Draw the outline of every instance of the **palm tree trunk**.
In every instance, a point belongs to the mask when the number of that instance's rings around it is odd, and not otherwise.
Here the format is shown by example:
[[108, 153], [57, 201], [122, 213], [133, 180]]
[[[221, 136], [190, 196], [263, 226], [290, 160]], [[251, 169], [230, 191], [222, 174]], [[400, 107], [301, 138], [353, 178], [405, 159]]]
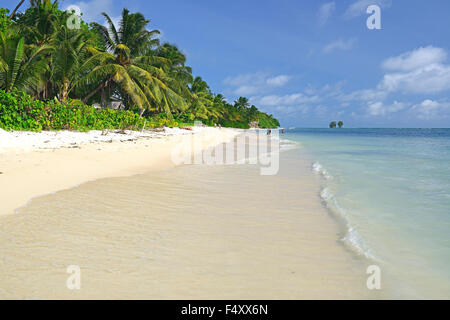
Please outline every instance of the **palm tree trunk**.
[[12, 19], [16, 12], [18, 10], [25, 0], [21, 0], [20, 2], [12, 12], [10, 16], [9, 15], [9, 20], [13, 20]]
[[68, 98], [69, 89], [69, 85], [68, 81], [64, 81], [61, 94], [60, 93], [60, 97], [61, 101], [66, 102]]
[[81, 100], [85, 103], [100, 90], [106, 86], [106, 83], [104, 82], [100, 84], [95, 90], [90, 93], [85, 97]]

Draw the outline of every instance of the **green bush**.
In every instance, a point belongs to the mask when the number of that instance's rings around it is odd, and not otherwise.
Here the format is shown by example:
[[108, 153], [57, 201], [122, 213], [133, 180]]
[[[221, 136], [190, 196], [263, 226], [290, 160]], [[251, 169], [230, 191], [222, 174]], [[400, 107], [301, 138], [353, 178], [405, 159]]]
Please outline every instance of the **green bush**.
[[[97, 109], [91, 106], [86, 105], [77, 99], [64, 104], [52, 100], [48, 101], [37, 100], [22, 91], [15, 91], [8, 93], [4, 91], [0, 90], [0, 128], [10, 131], [11, 130], [42, 131], [40, 130], [71, 130], [82, 131], [112, 129], [132, 129], [139, 130], [143, 128], [149, 129], [159, 127], [173, 127], [194, 125], [190, 121], [186, 121], [183, 115], [173, 118], [164, 113], [139, 117], [139, 109], [127, 110], [117, 110], [106, 108]], [[273, 128], [279, 126], [278, 121], [270, 116], [260, 112], [259, 117], [259, 126], [263, 128]], [[249, 125], [247, 121], [235, 121], [223, 120], [218, 122], [224, 127], [248, 129]], [[213, 121], [203, 121], [208, 125], [213, 125]]]
[[91, 106], [84, 105], [78, 101], [73, 101], [67, 104], [63, 104], [52, 101], [46, 102], [37, 100], [22, 92], [17, 91], [9, 93], [0, 90], [0, 128], [7, 130], [25, 130], [30, 131], [53, 130], [74, 130], [81, 131], [111, 129], [141, 129], [145, 126], [146, 128], [153, 127], [150, 119], [140, 118], [138, 114], [132, 111], [116, 110], [107, 108], [97, 109]]

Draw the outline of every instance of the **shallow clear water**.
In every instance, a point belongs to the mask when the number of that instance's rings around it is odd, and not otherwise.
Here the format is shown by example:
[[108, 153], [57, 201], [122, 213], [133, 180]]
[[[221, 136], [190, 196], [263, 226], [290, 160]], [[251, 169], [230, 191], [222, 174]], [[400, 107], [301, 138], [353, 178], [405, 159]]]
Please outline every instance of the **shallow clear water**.
[[450, 129], [294, 129], [287, 132], [285, 138], [301, 143], [315, 161], [312, 170], [323, 177], [321, 196], [324, 204], [346, 226], [346, 232], [341, 240], [358, 255], [364, 256], [380, 266], [382, 270], [384, 283], [393, 288], [395, 297], [450, 298]]
[[[280, 172], [275, 176], [262, 176], [258, 166], [249, 164], [220, 166], [190, 165], [129, 177], [104, 179], [35, 199], [16, 214], [0, 218], [0, 298], [37, 299], [97, 299], [101, 298], [166, 299], [251, 299], [377, 298], [385, 292], [368, 291], [366, 287], [366, 260], [350, 253], [338, 240], [340, 227], [319, 201], [320, 178], [311, 171], [312, 160], [299, 148], [295, 148], [284, 140], [280, 159]], [[67, 275], [66, 268], [71, 265], [79, 266], [81, 273], [81, 290], [69, 290], [66, 286]]]

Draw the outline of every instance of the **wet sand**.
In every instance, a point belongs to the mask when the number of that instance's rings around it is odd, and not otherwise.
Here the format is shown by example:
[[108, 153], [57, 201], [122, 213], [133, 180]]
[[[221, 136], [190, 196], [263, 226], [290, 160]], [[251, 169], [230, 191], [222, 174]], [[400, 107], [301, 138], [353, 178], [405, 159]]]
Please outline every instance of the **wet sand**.
[[[156, 170], [175, 166], [171, 160], [171, 152], [179, 144], [191, 139], [192, 134], [188, 132], [184, 135], [144, 137], [136, 140], [89, 143], [74, 145], [68, 148], [42, 149], [36, 149], [29, 151], [10, 151], [0, 152], [0, 188], [2, 192], [0, 204], [0, 215], [11, 214], [18, 208], [25, 205], [33, 198], [73, 187], [88, 181], [109, 177], [127, 176], [145, 172], [149, 170]], [[201, 143], [197, 147], [197, 151], [208, 146], [227, 141], [237, 135], [238, 131], [230, 129], [205, 128], [195, 133]]]

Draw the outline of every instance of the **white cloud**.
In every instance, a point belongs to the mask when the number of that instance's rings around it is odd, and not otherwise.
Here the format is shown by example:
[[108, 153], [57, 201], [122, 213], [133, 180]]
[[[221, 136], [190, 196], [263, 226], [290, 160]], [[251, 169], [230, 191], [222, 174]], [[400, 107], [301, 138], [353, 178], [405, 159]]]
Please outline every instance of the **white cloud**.
[[[68, 2], [66, 7], [64, 9], [68, 8], [69, 6], [74, 5], [81, 9], [82, 17], [84, 21], [89, 22], [95, 21], [100, 23], [104, 21], [104, 17], [100, 14], [105, 11], [110, 17], [112, 13], [115, 12], [116, 7], [113, 0], [92, 0], [90, 1], [72, 1]], [[117, 18], [112, 18], [114, 22], [116, 22]]]
[[261, 93], [274, 88], [278, 88], [283, 86], [287, 84], [292, 77], [285, 75], [270, 76], [265, 73], [259, 72], [258, 73], [248, 74], [244, 74], [233, 77], [229, 77], [224, 80], [224, 84], [234, 88], [233, 90], [234, 94], [239, 95], [253, 95]]
[[354, 101], [372, 101], [383, 100], [387, 97], [388, 93], [386, 91], [377, 89], [364, 89], [360, 90], [357, 90], [352, 92], [348, 94], [342, 94], [338, 96], [338, 100], [341, 101], [345, 102]]
[[447, 57], [447, 52], [443, 49], [429, 46], [419, 48], [415, 50], [404, 53], [398, 56], [386, 59], [382, 64], [383, 68], [393, 72], [385, 74], [378, 88], [380, 88], [389, 92], [398, 92], [420, 94], [438, 93], [450, 89], [450, 65], [443, 64]]
[[[357, 90], [347, 94], [341, 94], [337, 96], [338, 100], [343, 102], [356, 101], [365, 101], [373, 104], [374, 103], [385, 100], [390, 94], [398, 93], [405, 94], [436, 94], [448, 91], [450, 90], [450, 65], [444, 63], [447, 57], [447, 52], [443, 49], [429, 46], [419, 48], [388, 59], [384, 60], [381, 65], [387, 72], [375, 88], [369, 89]], [[375, 114], [378, 106], [374, 105], [374, 110]]]
[[431, 46], [421, 47], [415, 50], [404, 53], [398, 56], [389, 58], [382, 62], [382, 66], [384, 69], [392, 71], [409, 71], [428, 66], [434, 64], [439, 64], [445, 61], [447, 57], [447, 53], [444, 49]]
[[289, 106], [307, 103], [319, 102], [320, 98], [319, 96], [309, 96], [302, 93], [293, 93], [295, 94], [279, 95], [268, 95], [260, 97], [253, 97], [252, 100], [257, 101], [258, 105], [265, 106]]
[[420, 94], [439, 93], [450, 89], [450, 66], [435, 64], [411, 71], [412, 72], [400, 73], [386, 74], [383, 79], [381, 86], [391, 92], [398, 92]]
[[324, 4], [320, 6], [318, 13], [318, 21], [320, 25], [322, 25], [326, 24], [326, 23], [335, 10], [336, 9], [336, 5], [334, 1], [333, 2], [329, 2]]
[[342, 50], [344, 51], [352, 49], [354, 44], [356, 41], [355, 37], [347, 40], [340, 39], [332, 42], [327, 45], [323, 48], [323, 53], [327, 54], [332, 52], [333, 51], [338, 50]]
[[285, 85], [290, 79], [292, 78], [286, 75], [280, 75], [272, 78], [268, 78], [266, 81], [266, 82], [269, 86], [280, 87]]
[[368, 105], [368, 111], [370, 115], [375, 116], [381, 116], [385, 115], [389, 113], [397, 112], [404, 109], [406, 105], [407, 104], [395, 101], [391, 104], [390, 105], [386, 105], [382, 102], [375, 102]]
[[353, 18], [361, 15], [366, 14], [367, 7], [371, 5], [377, 5], [381, 7], [382, 8], [388, 8], [392, 5], [392, 1], [390, 0], [358, 0], [350, 5], [345, 12], [344, 15], [345, 18]]
[[435, 101], [428, 99], [425, 100], [419, 104], [415, 105], [411, 108], [412, 111], [416, 113], [418, 118], [422, 119], [427, 120], [433, 119], [438, 117], [442, 117], [444, 111], [449, 110], [450, 108], [450, 103], [448, 102], [441, 102]]
[[319, 95], [322, 97], [330, 98], [334, 97], [338, 97], [342, 95], [342, 86], [344, 85], [344, 81], [340, 81], [334, 84], [327, 84], [323, 86], [320, 88], [316, 88], [310, 85], [307, 86], [303, 91], [305, 94], [310, 95]]

